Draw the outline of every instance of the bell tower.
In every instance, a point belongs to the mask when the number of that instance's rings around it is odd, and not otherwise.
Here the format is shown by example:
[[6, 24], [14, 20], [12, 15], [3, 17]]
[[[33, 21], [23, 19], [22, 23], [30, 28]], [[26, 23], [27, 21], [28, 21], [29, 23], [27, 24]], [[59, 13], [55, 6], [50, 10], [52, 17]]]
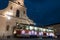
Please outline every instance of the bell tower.
[[15, 10], [14, 16], [15, 14], [17, 18], [18, 17], [22, 19], [20, 22], [22, 23], [33, 24], [34, 24], [32, 20], [29, 19], [26, 13], [28, 13], [26, 11], [27, 9], [24, 4], [24, 0], [15, 0], [11, 1], [16, 4], [11, 5], [13, 6], [13, 12]]
[[26, 8], [24, 4], [24, 0], [10, 0], [10, 4], [12, 7], [13, 12], [14, 10], [14, 16], [18, 16], [17, 17], [19, 16], [19, 18], [22, 18], [26, 16]]

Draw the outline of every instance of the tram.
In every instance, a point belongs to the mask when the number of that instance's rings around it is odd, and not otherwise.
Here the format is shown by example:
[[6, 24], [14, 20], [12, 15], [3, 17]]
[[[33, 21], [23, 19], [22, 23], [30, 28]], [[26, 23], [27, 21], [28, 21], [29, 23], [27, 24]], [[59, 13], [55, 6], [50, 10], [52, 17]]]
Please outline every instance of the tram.
[[13, 33], [14, 37], [55, 37], [54, 30], [47, 29], [43, 28], [37, 27], [31, 25], [27, 25], [21, 24], [23, 25], [18, 25], [15, 29], [14, 27]]

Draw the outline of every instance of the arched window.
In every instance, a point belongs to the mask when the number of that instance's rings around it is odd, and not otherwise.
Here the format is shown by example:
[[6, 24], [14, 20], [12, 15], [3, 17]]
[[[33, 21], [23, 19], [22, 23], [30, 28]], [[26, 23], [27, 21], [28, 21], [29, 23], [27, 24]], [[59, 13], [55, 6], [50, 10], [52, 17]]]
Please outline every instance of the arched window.
[[8, 31], [10, 26], [8, 24], [6, 27], [7, 32]]
[[12, 10], [13, 7], [11, 5], [10, 9]]
[[22, 12], [25, 14], [25, 11]]
[[16, 17], [20, 17], [19, 16], [20, 11], [18, 10], [16, 10]]

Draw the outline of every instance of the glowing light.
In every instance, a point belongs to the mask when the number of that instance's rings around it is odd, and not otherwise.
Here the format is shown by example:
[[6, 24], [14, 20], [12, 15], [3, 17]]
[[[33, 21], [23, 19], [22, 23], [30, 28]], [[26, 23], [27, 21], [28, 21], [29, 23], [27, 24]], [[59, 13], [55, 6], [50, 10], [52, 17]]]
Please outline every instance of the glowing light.
[[14, 31], [14, 34], [16, 34], [16, 31]]
[[32, 30], [31, 32], [33, 36], [35, 34], [36, 33]]
[[30, 26], [30, 30], [34, 29], [32, 28], [34, 27]]
[[17, 25], [19, 25], [18, 23]]
[[31, 35], [31, 31], [29, 31], [29, 35]]
[[54, 36], [54, 33], [49, 33], [49, 36]]
[[35, 32], [35, 35], [37, 35], [37, 32]]
[[13, 15], [13, 12], [12, 11], [9, 11], [5, 12], [5, 15]]
[[51, 31], [53, 30], [48, 30]]
[[47, 36], [54, 36], [54, 33], [47, 33]]
[[44, 32], [46, 29], [43, 29]]
[[45, 33], [47, 34], [48, 37], [49, 35], [49, 33]]
[[6, 17], [9, 21], [11, 18], [11, 17], [7, 15]]
[[39, 35], [42, 36], [43, 34], [43, 32], [39, 32]]
[[25, 34], [25, 32], [26, 31], [22, 30], [21, 34]]
[[11, 11], [6, 11], [8, 12], [4, 12], [6, 13], [4, 14], [7, 19], [10, 20], [12, 15], [13, 15], [13, 12]]
[[37, 27], [35, 27], [35, 30], [37, 30]]

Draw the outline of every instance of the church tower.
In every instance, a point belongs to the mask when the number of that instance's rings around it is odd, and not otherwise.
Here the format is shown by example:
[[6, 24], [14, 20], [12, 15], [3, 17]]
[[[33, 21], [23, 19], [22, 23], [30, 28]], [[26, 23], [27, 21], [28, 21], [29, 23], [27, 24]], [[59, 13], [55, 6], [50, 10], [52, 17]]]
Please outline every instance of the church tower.
[[5, 36], [10, 35], [12, 35], [12, 32], [13, 28], [16, 24], [16, 22], [26, 24], [33, 24], [34, 26], [34, 22], [27, 17], [26, 11], [27, 9], [24, 4], [24, 0], [10, 0], [7, 8], [6, 8], [2, 10], [0, 10], [0, 36], [5, 35]]
[[[28, 13], [26, 11], [27, 9], [24, 4], [24, 0], [11, 0], [13, 1], [9, 1], [11, 2], [9, 8], [11, 5], [11, 7], [14, 12], [14, 16], [19, 17], [17, 18], [22, 18], [21, 22], [24, 23], [22, 22], [30, 24], [34, 24], [33, 21], [28, 18], [26, 13]], [[25, 20], [24, 21], [24, 19], [25, 19]]]

